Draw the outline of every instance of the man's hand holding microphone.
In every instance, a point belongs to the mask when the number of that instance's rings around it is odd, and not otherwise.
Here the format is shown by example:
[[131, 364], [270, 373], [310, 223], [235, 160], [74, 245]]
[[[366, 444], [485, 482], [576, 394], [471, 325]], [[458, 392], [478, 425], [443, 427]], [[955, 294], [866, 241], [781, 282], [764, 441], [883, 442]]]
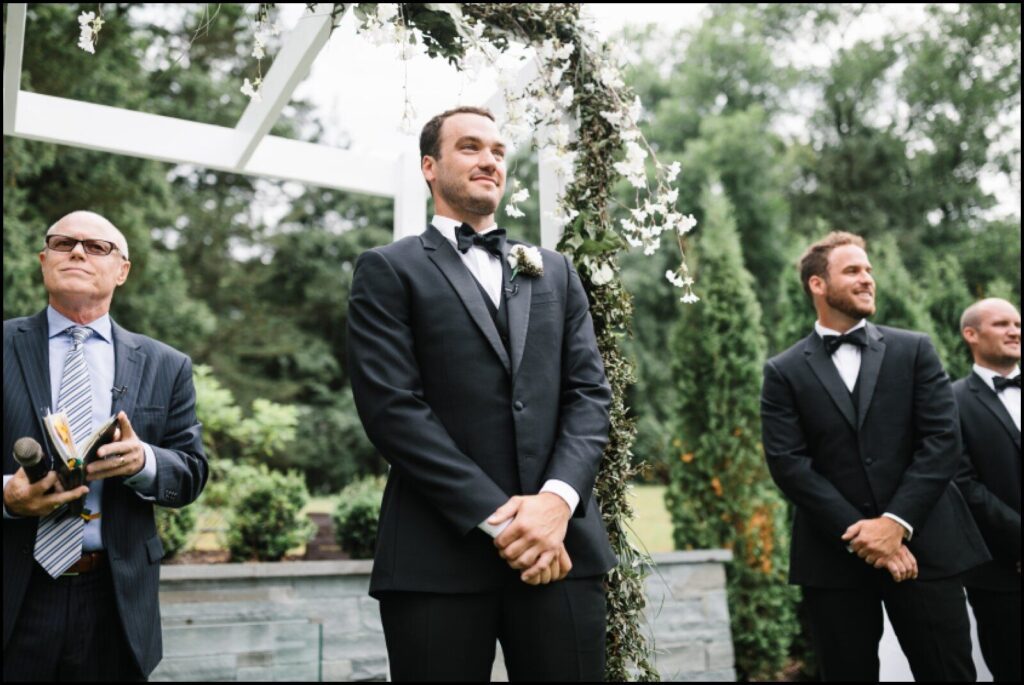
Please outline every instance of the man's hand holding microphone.
[[60, 483], [56, 472], [47, 468], [42, 450], [37, 441], [29, 437], [18, 439], [14, 446], [14, 457], [21, 467], [5, 485], [3, 493], [4, 507], [10, 515], [25, 517], [40, 517], [48, 515], [64, 504], [78, 499], [88, 494], [88, 486], [84, 485], [65, 492]]

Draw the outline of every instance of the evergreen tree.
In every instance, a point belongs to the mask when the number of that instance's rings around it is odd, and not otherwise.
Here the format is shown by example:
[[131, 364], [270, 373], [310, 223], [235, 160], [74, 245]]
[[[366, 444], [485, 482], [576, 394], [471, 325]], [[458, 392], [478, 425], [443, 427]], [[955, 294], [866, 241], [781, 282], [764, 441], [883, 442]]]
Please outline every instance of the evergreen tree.
[[938, 340], [946, 353], [942, 360], [946, 370], [951, 379], [963, 378], [970, 370], [973, 362], [968, 348], [962, 339], [959, 328], [960, 318], [963, 312], [974, 300], [968, 290], [960, 262], [954, 255], [948, 254], [942, 257], [930, 255], [925, 264], [922, 285], [926, 299], [926, 305], [935, 327]]
[[670, 346], [679, 401], [673, 424], [673, 444], [678, 453], [670, 468], [671, 481], [665, 497], [673, 520], [675, 545], [678, 549], [723, 548], [732, 549], [735, 558], [728, 568], [728, 594], [737, 669], [740, 679], [771, 679], [783, 668], [796, 627], [794, 608], [797, 590], [787, 584], [788, 538], [785, 521], [785, 505], [768, 474], [760, 442], [759, 395], [766, 344], [761, 327], [761, 313], [751, 276], [743, 265], [740, 243], [731, 208], [725, 196], [709, 191], [704, 194], [705, 223], [695, 253], [701, 302], [687, 308], [673, 329]]
[[878, 324], [926, 333], [931, 339], [941, 359], [947, 359], [947, 351], [929, 312], [926, 287], [915, 279], [906, 267], [895, 239], [889, 236], [867, 242], [867, 253], [873, 268], [873, 273], [876, 283], [876, 314], [869, 319]]

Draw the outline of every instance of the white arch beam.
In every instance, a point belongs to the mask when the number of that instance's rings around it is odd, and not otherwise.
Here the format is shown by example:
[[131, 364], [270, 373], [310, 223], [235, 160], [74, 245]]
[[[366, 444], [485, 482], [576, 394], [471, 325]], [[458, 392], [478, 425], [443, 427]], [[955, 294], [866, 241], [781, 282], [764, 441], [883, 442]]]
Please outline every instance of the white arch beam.
[[313, 62], [330, 38], [332, 25], [331, 4], [318, 4], [312, 14], [304, 14], [295, 27], [287, 36], [260, 88], [261, 102], [251, 101], [235, 127], [241, 135], [239, 142], [240, 148], [234, 166], [240, 170], [245, 168], [262, 140], [269, 132], [287, 103], [291, 100], [294, 90], [307, 76]]

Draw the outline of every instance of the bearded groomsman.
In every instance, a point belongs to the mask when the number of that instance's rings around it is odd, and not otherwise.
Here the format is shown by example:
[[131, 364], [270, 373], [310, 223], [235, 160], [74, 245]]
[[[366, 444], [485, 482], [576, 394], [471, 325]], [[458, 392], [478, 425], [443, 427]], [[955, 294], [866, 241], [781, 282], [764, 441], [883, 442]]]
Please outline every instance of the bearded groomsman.
[[1020, 682], [1021, 670], [1021, 382], [1020, 368], [1021, 318], [1015, 307], [1005, 300], [992, 298], [979, 301], [965, 311], [961, 319], [961, 332], [974, 356], [973, 372], [953, 385], [959, 409], [964, 455], [957, 483], [963, 493], [994, 559], [965, 575], [964, 582], [976, 618], [981, 651], [997, 682]]
[[920, 333], [875, 325], [865, 319], [875, 313], [875, 285], [863, 238], [836, 231], [808, 248], [800, 262], [800, 278], [819, 316], [812, 333], [765, 364], [762, 397], [763, 444], [772, 478], [795, 506], [791, 548], [790, 582], [801, 585], [823, 680], [879, 680], [878, 644], [883, 630], [883, 603], [917, 681], [974, 681], [968, 614], [959, 575], [990, 557], [953, 478], [961, 455], [957, 415], [949, 380], [928, 337]]

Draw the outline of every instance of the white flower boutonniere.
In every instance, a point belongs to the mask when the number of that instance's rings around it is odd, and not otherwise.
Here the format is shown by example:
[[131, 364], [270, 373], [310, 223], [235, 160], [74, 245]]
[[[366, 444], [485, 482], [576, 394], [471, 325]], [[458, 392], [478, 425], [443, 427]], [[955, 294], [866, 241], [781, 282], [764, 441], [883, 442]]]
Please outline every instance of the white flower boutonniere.
[[517, 244], [512, 247], [507, 258], [509, 264], [512, 270], [512, 274], [510, 280], [514, 280], [519, 273], [532, 277], [538, 277], [543, 276], [543, 263], [542, 256], [538, 248]]

